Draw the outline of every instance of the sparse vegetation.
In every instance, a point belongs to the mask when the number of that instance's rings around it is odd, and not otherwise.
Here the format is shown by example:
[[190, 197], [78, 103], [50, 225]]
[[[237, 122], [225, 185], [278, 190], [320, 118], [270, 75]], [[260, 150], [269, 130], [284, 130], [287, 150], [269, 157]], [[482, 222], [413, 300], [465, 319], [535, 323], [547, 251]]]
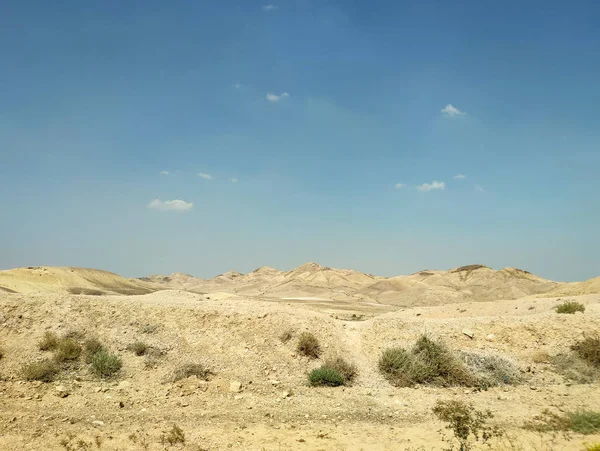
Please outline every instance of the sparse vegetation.
[[590, 364], [597, 368], [600, 368], [600, 335], [595, 337], [587, 337], [581, 341], [572, 346], [571, 349], [575, 351], [579, 356], [581, 358]]
[[167, 433], [165, 437], [165, 441], [171, 445], [177, 444], [180, 443], [185, 443], [185, 435], [183, 431], [180, 427], [175, 424], [174, 424], [171, 430]]
[[531, 360], [535, 363], [546, 363], [550, 362], [550, 356], [548, 352], [544, 350], [535, 350], [531, 355]]
[[448, 401], [438, 401], [433, 409], [433, 413], [442, 421], [448, 423], [446, 427], [453, 432], [454, 437], [445, 439], [450, 443], [449, 451], [454, 450], [457, 441], [459, 451], [468, 451], [474, 449], [475, 443], [480, 441], [485, 444], [492, 438], [502, 436], [503, 432], [500, 428], [488, 425], [486, 422], [494, 416], [490, 410], [484, 412], [475, 410], [473, 406], [457, 400], [452, 400]]
[[114, 375], [121, 369], [122, 365], [121, 359], [117, 356], [106, 351], [102, 350], [93, 355], [91, 362], [91, 371], [96, 375], [102, 378], [108, 378]]
[[48, 331], [46, 331], [41, 339], [38, 343], [38, 348], [42, 351], [49, 351], [53, 350], [57, 348], [59, 343], [59, 339], [56, 333]]
[[505, 384], [517, 384], [521, 379], [521, 375], [515, 363], [499, 355], [488, 353], [466, 352], [461, 352], [460, 357], [474, 375], [477, 380], [477, 385], [485, 388]]
[[135, 353], [136, 356], [141, 356], [145, 355], [148, 351], [149, 350], [149, 346], [145, 343], [141, 341], [136, 341], [128, 346], [127, 349], [134, 353]]
[[433, 340], [425, 335], [421, 335], [410, 352], [400, 347], [385, 349], [379, 359], [379, 369], [386, 378], [394, 385], [400, 387], [411, 386], [417, 383], [427, 383], [440, 386], [462, 385], [467, 386], [478, 386], [481, 382], [456, 355], [441, 342]]
[[337, 370], [326, 365], [324, 365], [311, 371], [309, 375], [309, 381], [312, 386], [328, 386], [333, 387], [340, 386], [345, 384], [345, 380], [343, 376]]
[[299, 336], [297, 347], [298, 353], [311, 358], [318, 358], [321, 353], [321, 348], [318, 340], [312, 333], [304, 332]]
[[357, 375], [357, 369], [355, 365], [338, 356], [332, 359], [327, 359], [324, 365], [337, 371], [344, 379], [345, 384], [351, 383]]
[[57, 348], [55, 349], [54, 358], [57, 362], [62, 363], [77, 360], [81, 353], [81, 347], [77, 341], [71, 338], [64, 338], [59, 340]]
[[105, 350], [104, 345], [98, 340], [94, 338], [90, 338], [84, 342], [84, 358], [86, 363], [90, 364], [94, 356], [98, 353]]
[[570, 354], [560, 354], [550, 357], [550, 362], [553, 366], [554, 371], [568, 379], [574, 382], [582, 384], [595, 382], [600, 376], [600, 370], [596, 368], [579, 357], [578, 355], [569, 353]]
[[585, 306], [579, 302], [573, 301], [565, 301], [555, 308], [556, 312], [560, 314], [573, 314], [577, 312], [585, 312]]
[[199, 379], [208, 380], [213, 373], [211, 370], [200, 364], [186, 364], [175, 369], [171, 375], [170, 382], [175, 382], [187, 378], [191, 376], [195, 376]]
[[600, 432], [600, 412], [588, 410], [583, 410], [568, 412], [559, 415], [548, 410], [544, 410], [539, 420], [525, 423], [524, 428], [538, 432], [566, 432], [571, 431], [583, 434], [592, 434]]
[[44, 360], [27, 364], [21, 370], [24, 380], [33, 381], [52, 382], [59, 373], [60, 369], [56, 363], [50, 360]]

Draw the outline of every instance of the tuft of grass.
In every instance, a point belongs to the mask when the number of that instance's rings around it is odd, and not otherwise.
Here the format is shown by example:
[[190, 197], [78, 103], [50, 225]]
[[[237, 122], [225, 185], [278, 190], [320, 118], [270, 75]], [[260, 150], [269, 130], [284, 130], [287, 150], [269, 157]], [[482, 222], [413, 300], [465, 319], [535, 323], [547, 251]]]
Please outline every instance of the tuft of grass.
[[448, 423], [446, 427], [453, 432], [454, 438], [447, 439], [451, 446], [450, 450], [454, 449], [454, 442], [458, 442], [460, 451], [468, 451], [474, 449], [475, 443], [480, 441], [485, 444], [489, 440], [494, 437], [501, 437], [505, 432], [499, 428], [488, 425], [486, 421], [494, 417], [491, 411], [476, 411], [473, 406], [458, 400], [450, 400], [448, 401], [438, 401], [433, 409], [433, 413], [442, 421]]
[[33, 381], [52, 382], [59, 373], [60, 369], [56, 363], [50, 360], [44, 360], [36, 362], [30, 363], [23, 366], [21, 372], [24, 378], [29, 381]]
[[38, 348], [42, 351], [49, 351], [53, 350], [57, 348], [59, 343], [59, 339], [56, 333], [48, 331], [46, 331], [41, 339], [38, 343]]
[[600, 371], [577, 355], [569, 353], [570, 354], [560, 354], [550, 357], [550, 362], [553, 366], [553, 371], [576, 383], [585, 384], [595, 382], [600, 376]]
[[389, 382], [396, 386], [401, 387], [411, 386], [418, 383], [426, 383], [439, 386], [486, 386], [486, 382], [479, 380], [473, 372], [443, 343], [422, 335], [410, 351], [398, 347], [385, 349], [380, 356], [378, 365], [380, 371]]
[[339, 371], [326, 365], [324, 365], [311, 371], [309, 375], [309, 381], [312, 386], [326, 386], [333, 387], [340, 386], [345, 384], [345, 379]]
[[588, 410], [582, 410], [567, 412], [560, 415], [547, 410], [543, 410], [540, 420], [525, 423], [524, 428], [538, 432], [562, 432], [571, 431], [587, 435], [600, 432], [600, 412]]
[[77, 360], [81, 354], [81, 347], [77, 341], [71, 338], [64, 338], [59, 340], [57, 348], [55, 349], [54, 358], [56, 362], [62, 363]]
[[312, 333], [304, 332], [299, 336], [297, 347], [297, 352], [308, 357], [313, 358], [318, 358], [321, 353], [321, 348], [318, 340]]
[[171, 445], [177, 444], [180, 443], [185, 443], [185, 435], [183, 431], [180, 427], [175, 424], [174, 424], [172, 428], [167, 434], [164, 439]]
[[208, 380], [213, 373], [211, 370], [200, 364], [186, 364], [175, 369], [169, 379], [170, 382], [175, 382], [187, 378], [191, 376], [195, 376], [199, 379], [204, 380]]
[[104, 350], [102, 350], [93, 355], [91, 359], [91, 371], [96, 375], [102, 378], [108, 378], [116, 374], [120, 370], [122, 366], [122, 362], [120, 358], [116, 355], [110, 353]]
[[590, 364], [597, 368], [600, 368], [600, 335], [595, 337], [587, 337], [581, 341], [572, 346], [571, 349], [575, 351], [579, 356], [581, 358]]
[[83, 346], [84, 348], [84, 359], [86, 363], [90, 364], [94, 356], [98, 353], [102, 351], [106, 351], [104, 346], [98, 339], [92, 338], [85, 341]]
[[577, 312], [585, 312], [585, 306], [579, 302], [573, 301], [565, 301], [555, 308], [556, 312], [560, 314], [573, 314]]
[[142, 356], [146, 354], [149, 350], [149, 346], [145, 343], [141, 341], [136, 341], [128, 346], [127, 349], [133, 352], [137, 356]]

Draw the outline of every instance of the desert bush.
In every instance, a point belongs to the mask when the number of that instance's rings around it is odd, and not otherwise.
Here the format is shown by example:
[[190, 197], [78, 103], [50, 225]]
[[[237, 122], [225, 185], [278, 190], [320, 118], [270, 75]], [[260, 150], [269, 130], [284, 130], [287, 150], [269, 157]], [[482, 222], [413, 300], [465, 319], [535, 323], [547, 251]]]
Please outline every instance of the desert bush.
[[417, 383], [427, 383], [440, 386], [451, 386], [455, 385], [472, 386], [485, 386], [486, 381], [479, 381], [475, 374], [443, 343], [422, 335], [410, 351], [397, 347], [384, 350], [380, 357], [378, 365], [381, 373], [395, 386], [411, 386]]
[[211, 370], [200, 364], [186, 364], [175, 369], [169, 379], [170, 382], [175, 382], [187, 378], [191, 376], [195, 376], [199, 379], [208, 380], [213, 373]]
[[564, 432], [571, 431], [583, 434], [594, 434], [600, 431], [600, 412], [588, 410], [582, 410], [566, 412], [560, 415], [545, 409], [539, 419], [535, 421], [525, 423], [524, 428], [538, 432], [556, 432], [560, 431]]
[[127, 349], [135, 353], [136, 356], [142, 356], [146, 354], [149, 349], [149, 346], [145, 343], [141, 341], [136, 341], [128, 346]]
[[53, 350], [57, 348], [59, 343], [59, 339], [56, 333], [48, 331], [46, 331], [41, 339], [38, 343], [38, 348], [42, 351], [48, 351]]
[[339, 371], [326, 365], [324, 365], [311, 371], [309, 375], [309, 381], [312, 386], [328, 386], [333, 387], [340, 386], [345, 384], [345, 379]]
[[290, 330], [286, 330], [279, 337], [281, 342], [286, 343], [293, 337], [293, 332]]
[[103, 344], [99, 340], [92, 338], [85, 341], [83, 346], [84, 348], [84, 358], [86, 363], [90, 364], [94, 356], [98, 353], [106, 350]]
[[59, 340], [58, 345], [55, 350], [54, 357], [55, 360], [60, 363], [77, 360], [81, 353], [81, 347], [78, 342], [71, 338], [64, 338]]
[[36, 362], [30, 363], [23, 366], [21, 371], [24, 378], [29, 381], [33, 381], [33, 380], [45, 382], [52, 382], [59, 373], [60, 369], [56, 363], [50, 360], [44, 360]]
[[343, 378], [345, 384], [351, 383], [357, 375], [357, 368], [354, 364], [350, 363], [343, 358], [339, 356], [326, 360], [324, 366], [331, 368], [338, 372]]
[[573, 314], [577, 312], [585, 312], [585, 306], [579, 302], [573, 301], [566, 301], [561, 304], [555, 308], [556, 312], [560, 314]]
[[579, 357], [578, 355], [569, 353], [570, 354], [560, 354], [550, 357], [550, 362], [553, 366], [553, 370], [557, 373], [574, 382], [582, 384], [591, 383], [595, 382], [600, 376], [600, 370], [596, 368]]
[[108, 378], [116, 374], [120, 370], [122, 366], [122, 362], [119, 357], [104, 350], [102, 350], [93, 355], [91, 359], [91, 371], [96, 375], [102, 378]]
[[519, 370], [513, 362], [499, 355], [489, 353], [461, 352], [460, 357], [470, 370], [478, 381], [477, 385], [484, 387], [489, 387], [504, 384], [516, 384], [520, 381], [521, 377]]
[[321, 355], [321, 350], [319, 342], [317, 338], [311, 333], [303, 332], [299, 337], [297, 348], [297, 352], [308, 357], [313, 358], [317, 358]]
[[492, 438], [502, 436], [503, 432], [500, 428], [491, 426], [487, 424], [487, 420], [493, 418], [491, 411], [476, 411], [473, 406], [458, 400], [452, 400], [448, 401], [438, 401], [433, 409], [433, 413], [442, 421], [448, 423], [446, 427], [453, 432], [454, 438], [445, 439], [451, 444], [449, 450], [455, 449], [454, 445], [457, 441], [460, 451], [466, 451], [474, 449], [475, 443], [480, 441], [485, 444]]
[[579, 356], [581, 358], [590, 364], [597, 368], [600, 368], [600, 335], [595, 337], [587, 337], [581, 341], [572, 346], [571, 349], [575, 351]]
[[180, 427], [175, 424], [174, 424], [172, 428], [165, 437], [166, 442], [167, 442], [171, 445], [172, 445], [180, 443], [185, 443], [185, 435], [183, 431]]

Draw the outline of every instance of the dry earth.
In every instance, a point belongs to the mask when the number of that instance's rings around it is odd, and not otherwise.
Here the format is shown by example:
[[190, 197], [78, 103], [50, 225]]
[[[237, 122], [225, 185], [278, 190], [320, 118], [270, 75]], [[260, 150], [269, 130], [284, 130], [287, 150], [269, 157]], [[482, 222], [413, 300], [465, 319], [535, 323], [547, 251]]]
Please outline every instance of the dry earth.
[[[559, 315], [552, 309], [561, 302], [556, 295], [541, 297], [537, 288], [521, 299], [489, 302], [459, 302], [451, 295], [445, 304], [423, 305], [407, 308], [398, 303], [333, 295], [320, 299], [310, 290], [297, 290], [289, 301], [274, 296], [254, 297], [225, 291], [232, 282], [210, 282], [217, 289], [203, 294], [180, 290], [166, 290], [154, 277], [149, 281], [128, 281], [110, 273], [54, 268], [0, 272], [0, 342], [4, 354], [0, 361], [0, 450], [100, 449], [273, 450], [388, 450], [445, 449], [440, 432], [444, 425], [430, 413], [437, 400], [456, 399], [472, 403], [477, 410], [491, 409], [495, 415], [493, 422], [506, 430], [507, 437], [491, 444], [494, 450], [582, 450], [584, 443], [600, 443], [600, 436], [538, 434], [525, 431], [521, 426], [547, 408], [557, 412], [586, 408], [600, 410], [598, 383], [579, 384], [562, 376], [552, 364], [533, 357], [542, 350], [550, 355], [569, 352], [573, 343], [600, 330], [600, 296], [590, 281], [583, 286], [542, 281], [549, 290], [569, 289], [567, 296], [586, 305], [585, 314]], [[377, 359], [384, 348], [394, 345], [410, 346], [423, 333], [441, 339], [454, 349], [496, 353], [515, 361], [524, 383], [481, 390], [419, 386], [415, 388], [393, 388], [377, 371]], [[21, 366], [47, 356], [36, 346], [45, 331], [77, 331], [100, 340], [123, 359], [123, 368], [114, 380], [101, 380], [91, 374], [85, 363], [62, 373], [54, 383], [23, 381]], [[315, 334], [325, 349], [325, 355], [342, 355], [358, 366], [358, 378], [350, 387], [312, 388], [307, 383], [307, 373], [321, 363], [296, 354], [297, 335], [306, 330]], [[194, 377], [175, 382], [166, 381], [175, 369], [185, 363], [203, 363], [215, 373], [207, 383]], [[147, 367], [147, 357], [138, 357], [126, 348], [137, 339], [164, 353]], [[320, 267], [313, 269], [312, 285], [336, 284], [337, 276]], [[161, 438], [176, 424], [185, 432], [185, 444], [167, 445]], [[433, 272], [448, 279], [455, 276], [463, 288], [470, 278], [455, 272]], [[127, 296], [115, 294], [121, 289], [139, 288], [154, 292]], [[112, 294], [70, 294], [73, 286]], [[34, 283], [39, 272], [52, 274], [53, 283]], [[488, 267], [471, 270], [486, 273], [478, 279], [498, 280]], [[428, 304], [429, 296], [413, 298], [411, 305]], [[506, 283], [510, 292], [523, 283], [510, 279]], [[293, 339], [283, 343], [279, 336], [291, 330]], [[259, 277], [275, 277], [281, 283], [280, 271]]]

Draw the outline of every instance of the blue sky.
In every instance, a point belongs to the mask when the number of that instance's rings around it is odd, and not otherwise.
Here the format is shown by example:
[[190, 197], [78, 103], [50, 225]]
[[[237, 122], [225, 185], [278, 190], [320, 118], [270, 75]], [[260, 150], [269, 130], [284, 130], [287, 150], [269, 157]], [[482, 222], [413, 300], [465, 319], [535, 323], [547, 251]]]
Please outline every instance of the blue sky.
[[600, 275], [600, 3], [592, 1], [433, 2], [303, 0], [270, 2], [60, 1], [4, 0], [0, 10], [0, 268], [34, 265], [93, 266], [131, 276], [182, 271], [206, 278], [231, 269], [247, 272], [265, 264], [286, 270], [308, 261], [384, 275], [408, 274], [424, 268], [448, 268], [472, 263], [519, 267], [556, 280], [581, 280]]

